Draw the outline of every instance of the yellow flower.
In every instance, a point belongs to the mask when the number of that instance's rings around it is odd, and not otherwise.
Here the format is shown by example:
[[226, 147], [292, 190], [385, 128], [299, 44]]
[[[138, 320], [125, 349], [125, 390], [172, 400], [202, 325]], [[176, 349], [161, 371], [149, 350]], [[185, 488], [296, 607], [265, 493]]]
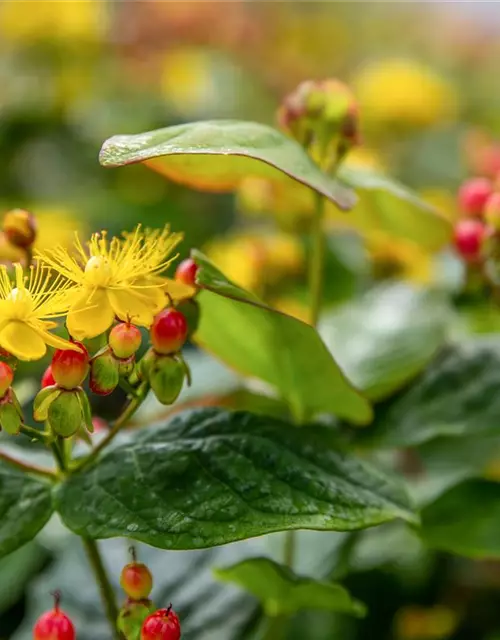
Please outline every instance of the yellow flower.
[[417, 244], [407, 239], [393, 237], [381, 231], [373, 230], [366, 236], [366, 245], [371, 258], [374, 262], [375, 272], [381, 276], [397, 276], [417, 284], [429, 284], [434, 279], [434, 271], [433, 256]]
[[67, 297], [68, 283], [64, 283], [60, 276], [52, 279], [50, 270], [40, 265], [31, 268], [28, 278], [24, 276], [22, 266], [17, 262], [14, 266], [16, 279], [13, 283], [5, 265], [0, 266], [0, 346], [21, 360], [38, 360], [45, 355], [47, 345], [63, 349], [80, 350], [77, 346], [48, 332], [57, 325], [52, 319], [63, 316], [67, 310]]
[[425, 66], [414, 60], [396, 59], [389, 59], [373, 63], [361, 69], [354, 81], [354, 88], [360, 104], [360, 110], [364, 120], [386, 126], [399, 125], [424, 126], [454, 118], [457, 110], [457, 96], [453, 87], [444, 79]]
[[38, 253], [40, 259], [75, 285], [68, 293], [69, 307], [67, 318], [67, 327], [71, 335], [80, 340], [94, 337], [103, 333], [113, 324], [115, 317], [146, 327], [151, 325], [154, 315], [167, 305], [167, 293], [172, 297], [183, 297], [184, 289], [192, 288], [168, 280], [160, 275], [174, 258], [167, 258], [182, 238], [182, 234], [170, 234], [169, 229], [142, 231], [139, 225], [133, 233], [108, 239], [106, 232], [93, 234], [84, 247], [76, 234], [74, 255], [60, 245], [50, 250]]

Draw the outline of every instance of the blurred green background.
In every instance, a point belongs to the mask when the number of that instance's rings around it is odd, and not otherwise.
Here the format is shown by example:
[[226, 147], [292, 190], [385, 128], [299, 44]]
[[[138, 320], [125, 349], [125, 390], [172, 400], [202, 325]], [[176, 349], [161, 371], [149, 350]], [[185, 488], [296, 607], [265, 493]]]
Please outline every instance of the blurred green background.
[[[204, 194], [170, 183], [141, 165], [107, 170], [99, 166], [98, 153], [103, 140], [116, 133], [136, 133], [176, 123], [212, 118], [241, 118], [274, 124], [276, 110], [283, 96], [306, 78], [338, 77], [351, 86], [359, 102], [363, 143], [350, 160], [386, 172], [415, 189], [445, 216], [455, 219], [455, 189], [471, 173], [494, 175], [500, 168], [500, 149], [495, 140], [500, 128], [498, 65], [500, 50], [500, 6], [496, 3], [460, 2], [164, 2], [152, 0], [1, 0], [0, 5], [0, 201], [2, 208], [25, 207], [38, 216], [40, 248], [58, 242], [69, 245], [75, 228], [85, 234], [105, 228], [117, 233], [138, 223], [184, 231], [183, 256], [193, 247], [203, 248], [228, 275], [287, 312], [304, 317], [307, 208], [292, 195], [272, 192], [259, 181], [247, 180], [238, 194]], [[396, 524], [359, 534], [349, 568], [342, 564], [352, 540], [343, 534], [303, 533], [300, 537], [302, 569], [317, 576], [347, 577], [346, 585], [371, 608], [369, 617], [361, 622], [330, 614], [302, 614], [291, 624], [289, 638], [397, 640], [499, 640], [500, 564], [469, 562], [426, 551], [415, 536]], [[55, 522], [34, 542], [0, 562], [0, 639], [28, 640], [33, 619], [50, 603], [50, 590], [60, 587], [79, 627], [78, 640], [107, 640], [106, 628], [94, 588], [86, 573], [78, 546]], [[279, 535], [211, 551], [175, 554], [141, 549], [145, 560], [158, 569], [156, 598], [173, 602], [187, 621], [185, 637], [199, 640], [253, 638], [259, 629], [258, 607], [252, 599], [227, 586], [213, 584], [209, 567], [246, 555], [278, 548]], [[452, 280], [450, 262], [445, 273], [442, 256], [379, 230], [351, 229], [348, 221], [339, 226], [332, 216], [329, 234], [327, 301], [333, 306], [348, 299], [372, 282], [393, 275], [425, 286]], [[198, 395], [230, 393], [239, 385], [225, 368], [191, 353]], [[126, 559], [126, 542], [112, 540], [103, 546], [115, 579]], [[226, 400], [230, 407], [251, 400], [246, 396]], [[97, 413], [113, 414], [110, 406], [96, 408]], [[35, 371], [27, 367], [25, 384]]]

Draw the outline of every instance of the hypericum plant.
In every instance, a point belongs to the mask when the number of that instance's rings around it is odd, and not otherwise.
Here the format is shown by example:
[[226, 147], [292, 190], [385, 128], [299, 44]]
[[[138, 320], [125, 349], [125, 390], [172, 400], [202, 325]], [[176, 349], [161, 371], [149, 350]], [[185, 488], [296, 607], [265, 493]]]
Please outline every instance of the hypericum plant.
[[[444, 335], [439, 322], [419, 322], [418, 312], [426, 309], [424, 297], [405, 316], [407, 324], [418, 324], [418, 349], [403, 336], [404, 358], [345, 360], [348, 341], [318, 333], [325, 273], [324, 202], [335, 205], [347, 218], [360, 197], [355, 213], [359, 225], [378, 226], [398, 237], [411, 238], [435, 249], [451, 241], [451, 225], [410, 192], [384, 177], [343, 166], [342, 161], [359, 138], [356, 102], [347, 88], [335, 81], [304, 83], [284, 101], [279, 120], [291, 136], [254, 122], [214, 121], [180, 125], [133, 136], [117, 136], [105, 142], [100, 155], [102, 165], [115, 166], [141, 162], [173, 180], [209, 191], [233, 191], [244, 177], [253, 176], [300, 185], [314, 202], [309, 250], [308, 324], [271, 308], [229, 280], [198, 250], [177, 267], [174, 280], [164, 274], [182, 237], [165, 229], [154, 231], [142, 229], [110, 239], [104, 232], [94, 234], [86, 244], [77, 239], [73, 251], [60, 247], [30, 255], [32, 216], [12, 212], [5, 218], [5, 235], [26, 250], [25, 264], [0, 270], [0, 344], [4, 365], [0, 372], [0, 424], [6, 432], [39, 440], [53, 452], [55, 468], [45, 468], [26, 462], [8, 446], [1, 450], [0, 556], [8, 554], [36, 536], [56, 511], [67, 528], [81, 538], [100, 589], [112, 636], [128, 640], [177, 640], [180, 636], [179, 620], [170, 608], [155, 611], [149, 596], [151, 575], [134, 561], [121, 575], [127, 599], [120, 612], [96, 540], [122, 536], [168, 550], [201, 549], [279, 531], [287, 531], [282, 564], [260, 556], [217, 570], [218, 578], [238, 584], [261, 600], [267, 619], [266, 638], [282, 638], [290, 615], [309, 608], [363, 615], [366, 608], [337, 583], [296, 574], [296, 529], [352, 532], [399, 518], [417, 526], [418, 517], [401, 480], [371, 464], [357, 453], [357, 427], [370, 425], [374, 417], [372, 405], [408, 384], [431, 360]], [[131, 430], [123, 440], [118, 437], [151, 390], [162, 404], [173, 404], [190, 373], [180, 350], [189, 336], [242, 375], [263, 382], [279, 404], [281, 418], [211, 407], [177, 413], [172, 418]], [[28, 427], [11, 386], [17, 362], [42, 358], [48, 346], [57, 348], [34, 402], [34, 417], [44, 428]], [[129, 400], [104, 437], [95, 440], [86, 377], [92, 394], [107, 395], [122, 386]], [[371, 323], [370, 311], [337, 323], [360, 332]], [[148, 329], [151, 347], [138, 359], [141, 337], [139, 326]], [[65, 324], [66, 338], [54, 333], [56, 319]], [[89, 453], [73, 445], [79, 437], [92, 447]]]

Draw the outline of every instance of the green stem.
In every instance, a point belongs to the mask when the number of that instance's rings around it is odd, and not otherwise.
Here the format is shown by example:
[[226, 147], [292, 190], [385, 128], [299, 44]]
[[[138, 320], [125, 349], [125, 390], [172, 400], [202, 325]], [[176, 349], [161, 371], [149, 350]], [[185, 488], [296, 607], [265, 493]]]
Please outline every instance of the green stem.
[[262, 640], [281, 640], [285, 637], [287, 628], [287, 624], [288, 618], [284, 615], [276, 615], [272, 616], [267, 616], [267, 627], [264, 633]]
[[105, 568], [97, 545], [95, 541], [88, 538], [82, 537], [82, 542], [86, 552], [91, 567], [96, 579], [109, 623], [112, 630], [112, 637], [116, 640], [121, 640], [121, 636], [117, 629], [117, 624], [118, 610], [114, 592], [110, 582]]
[[58, 468], [60, 471], [65, 472], [67, 467], [66, 468], [66, 463], [65, 458], [61, 449], [59, 440], [54, 440], [50, 445], [52, 451]]
[[295, 558], [296, 546], [296, 535], [295, 531], [291, 530], [286, 532], [285, 536], [283, 554], [284, 558], [284, 562], [286, 566], [293, 570]]
[[44, 431], [31, 427], [28, 425], [21, 425], [21, 433], [29, 437], [40, 441], [46, 443], [47, 439], [47, 435]]
[[311, 241], [309, 267], [310, 318], [310, 322], [312, 326], [316, 327], [320, 315], [323, 289], [324, 271], [325, 247], [323, 229], [324, 198], [319, 194], [315, 194], [315, 206], [311, 229]]
[[41, 476], [49, 479], [54, 482], [57, 478], [57, 476], [52, 470], [34, 465], [29, 464], [14, 458], [2, 451], [0, 451], [0, 459], [12, 466], [18, 468], [24, 472], [33, 474]]
[[136, 396], [132, 398], [125, 408], [120, 416], [115, 420], [113, 427], [109, 432], [83, 461], [78, 467], [80, 469], [86, 467], [93, 461], [94, 461], [101, 451], [110, 444], [126, 423], [138, 409], [145, 398], [149, 389], [148, 383], [144, 383], [139, 389]]

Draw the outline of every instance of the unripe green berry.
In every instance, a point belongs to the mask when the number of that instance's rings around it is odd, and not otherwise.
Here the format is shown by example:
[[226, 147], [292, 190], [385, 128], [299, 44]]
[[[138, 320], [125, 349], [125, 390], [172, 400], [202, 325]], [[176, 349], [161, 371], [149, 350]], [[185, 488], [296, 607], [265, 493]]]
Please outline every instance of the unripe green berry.
[[178, 397], [183, 387], [186, 371], [183, 363], [174, 356], [168, 355], [163, 356], [155, 354], [156, 357], [149, 371], [148, 377], [152, 390], [159, 402], [165, 405], [173, 404]]
[[124, 636], [125, 640], [140, 640], [141, 630], [143, 623], [148, 616], [155, 611], [155, 607], [151, 600], [147, 599], [137, 601], [128, 598], [120, 610], [117, 621], [117, 630]]
[[113, 392], [118, 385], [119, 381], [119, 363], [110, 348], [107, 348], [94, 356], [91, 361], [91, 368], [89, 385], [91, 390], [98, 395], [108, 395]]
[[152, 575], [149, 569], [144, 563], [133, 562], [126, 565], [121, 572], [120, 583], [127, 596], [135, 600], [142, 600], [148, 598], [151, 592], [153, 585], [153, 580]]
[[140, 330], [132, 324], [124, 322], [122, 322], [113, 327], [109, 336], [109, 345], [114, 354], [117, 358], [124, 359], [128, 358], [136, 353], [140, 347], [142, 338]]
[[48, 421], [51, 428], [54, 433], [63, 437], [70, 437], [76, 433], [80, 427], [83, 421], [82, 407], [76, 390], [63, 390], [50, 404], [48, 411]]

